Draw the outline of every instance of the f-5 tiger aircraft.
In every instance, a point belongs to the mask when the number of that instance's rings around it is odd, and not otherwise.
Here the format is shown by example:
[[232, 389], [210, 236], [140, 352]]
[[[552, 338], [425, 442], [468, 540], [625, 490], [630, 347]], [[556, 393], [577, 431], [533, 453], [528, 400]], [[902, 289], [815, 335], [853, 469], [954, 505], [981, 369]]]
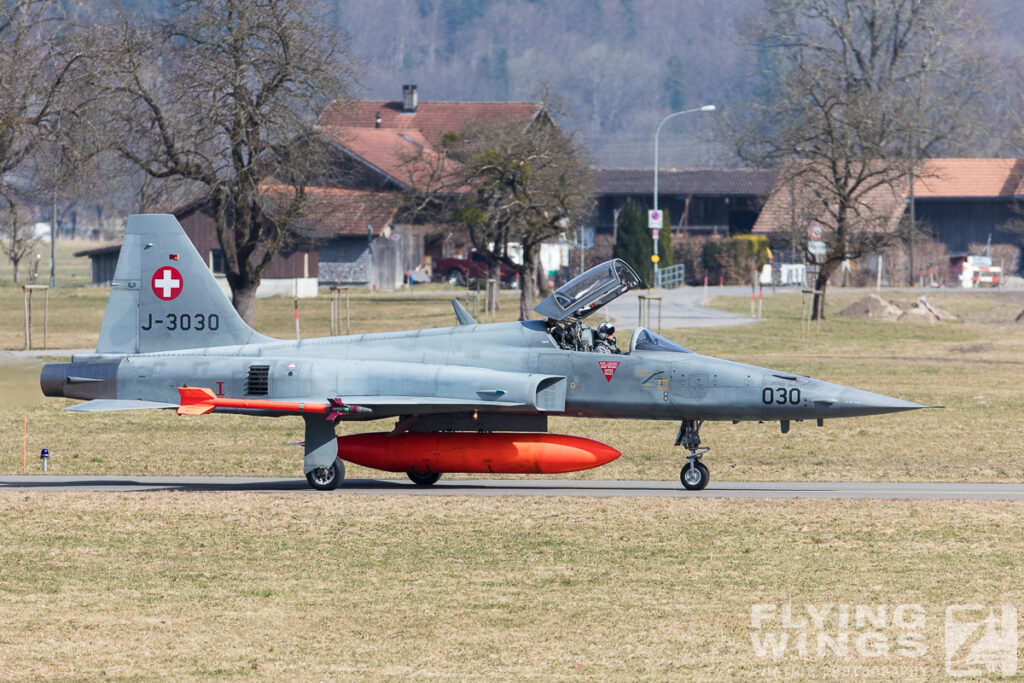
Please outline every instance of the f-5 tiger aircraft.
[[[674, 420], [681, 424], [674, 443], [689, 452], [679, 474], [683, 487], [702, 490], [710, 480], [699, 432], [704, 421], [779, 421], [784, 434], [792, 421], [861, 416], [923, 408], [919, 404], [775, 370], [703, 356], [642, 327], [634, 331], [626, 348], [620, 351], [608, 327], [590, 328], [585, 319], [615, 298], [640, 285], [640, 278], [626, 262], [615, 259], [586, 271], [551, 294], [533, 310], [545, 319], [480, 325], [454, 300], [457, 327], [284, 341], [266, 337], [243, 323], [173, 215], [136, 215], [129, 218], [95, 354], [75, 355], [69, 363], [46, 363], [40, 377], [44, 395], [85, 400], [67, 409], [85, 412], [137, 409], [174, 409], [185, 416], [222, 412], [261, 416], [300, 416], [305, 421], [304, 472], [313, 489], [332, 490], [344, 479], [344, 461], [408, 475], [417, 485], [434, 485], [443, 473], [560, 473], [601, 466], [621, 455], [616, 449], [587, 438], [547, 433], [549, 416]], [[394, 420], [387, 430], [336, 437], [337, 422]]]

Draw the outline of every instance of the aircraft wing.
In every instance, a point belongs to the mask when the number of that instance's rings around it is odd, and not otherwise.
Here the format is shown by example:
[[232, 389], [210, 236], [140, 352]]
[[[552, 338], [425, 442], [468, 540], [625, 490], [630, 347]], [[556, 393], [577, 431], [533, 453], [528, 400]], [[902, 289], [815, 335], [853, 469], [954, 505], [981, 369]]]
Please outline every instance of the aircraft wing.
[[531, 410], [534, 406], [523, 401], [501, 400], [506, 392], [500, 389], [481, 389], [476, 392], [477, 398], [393, 395], [347, 395], [343, 398], [315, 399], [275, 399], [219, 397], [210, 388], [196, 387], [179, 387], [180, 404], [176, 406], [178, 414], [201, 415], [216, 411], [273, 416], [316, 413], [325, 414], [331, 419], [353, 418], [366, 419], [403, 415], [417, 415], [475, 411]]
[[452, 412], [461, 412], [471, 410], [483, 410], [490, 411], [523, 408], [528, 404], [520, 402], [493, 400], [478, 400], [429, 396], [345, 396], [345, 401], [370, 408], [376, 412], [411, 414], [418, 414]]
[[151, 401], [129, 400], [96, 399], [66, 407], [64, 410], [76, 412], [98, 412], [155, 409], [173, 409], [178, 408], [178, 404]]

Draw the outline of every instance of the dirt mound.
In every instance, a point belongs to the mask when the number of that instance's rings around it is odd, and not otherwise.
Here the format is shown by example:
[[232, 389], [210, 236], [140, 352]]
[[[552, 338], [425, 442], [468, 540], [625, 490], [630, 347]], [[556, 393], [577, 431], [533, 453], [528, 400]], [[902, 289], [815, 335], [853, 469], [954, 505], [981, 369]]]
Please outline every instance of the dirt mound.
[[941, 309], [926, 303], [920, 300], [913, 302], [907, 306], [905, 312], [897, 319], [901, 321], [914, 322], [930, 322], [934, 316], [937, 320], [947, 321], [955, 321], [956, 317]]
[[864, 297], [840, 312], [841, 316], [854, 318], [912, 322], [930, 322], [934, 316], [938, 320], [949, 321], [956, 320], [955, 316], [933, 306], [928, 305], [920, 299], [909, 303], [897, 301], [887, 301], [874, 293]]
[[855, 318], [867, 319], [896, 320], [905, 314], [901, 309], [876, 295], [869, 294], [840, 312], [840, 316]]

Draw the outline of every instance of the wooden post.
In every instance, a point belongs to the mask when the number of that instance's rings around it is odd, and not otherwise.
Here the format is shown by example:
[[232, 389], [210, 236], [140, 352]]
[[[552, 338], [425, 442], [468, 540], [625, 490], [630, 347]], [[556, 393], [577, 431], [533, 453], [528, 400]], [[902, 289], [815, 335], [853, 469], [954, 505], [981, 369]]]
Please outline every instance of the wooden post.
[[23, 288], [24, 298], [24, 326], [25, 348], [27, 350], [31, 349], [30, 330], [30, 324], [29, 291], [27, 288]]

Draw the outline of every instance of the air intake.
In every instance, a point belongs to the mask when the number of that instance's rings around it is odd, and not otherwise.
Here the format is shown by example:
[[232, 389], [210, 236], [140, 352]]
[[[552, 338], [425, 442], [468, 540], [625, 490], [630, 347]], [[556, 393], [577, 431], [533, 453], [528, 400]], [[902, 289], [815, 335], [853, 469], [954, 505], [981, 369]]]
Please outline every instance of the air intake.
[[268, 395], [269, 391], [269, 365], [254, 365], [249, 367], [246, 386], [246, 394], [251, 395]]

